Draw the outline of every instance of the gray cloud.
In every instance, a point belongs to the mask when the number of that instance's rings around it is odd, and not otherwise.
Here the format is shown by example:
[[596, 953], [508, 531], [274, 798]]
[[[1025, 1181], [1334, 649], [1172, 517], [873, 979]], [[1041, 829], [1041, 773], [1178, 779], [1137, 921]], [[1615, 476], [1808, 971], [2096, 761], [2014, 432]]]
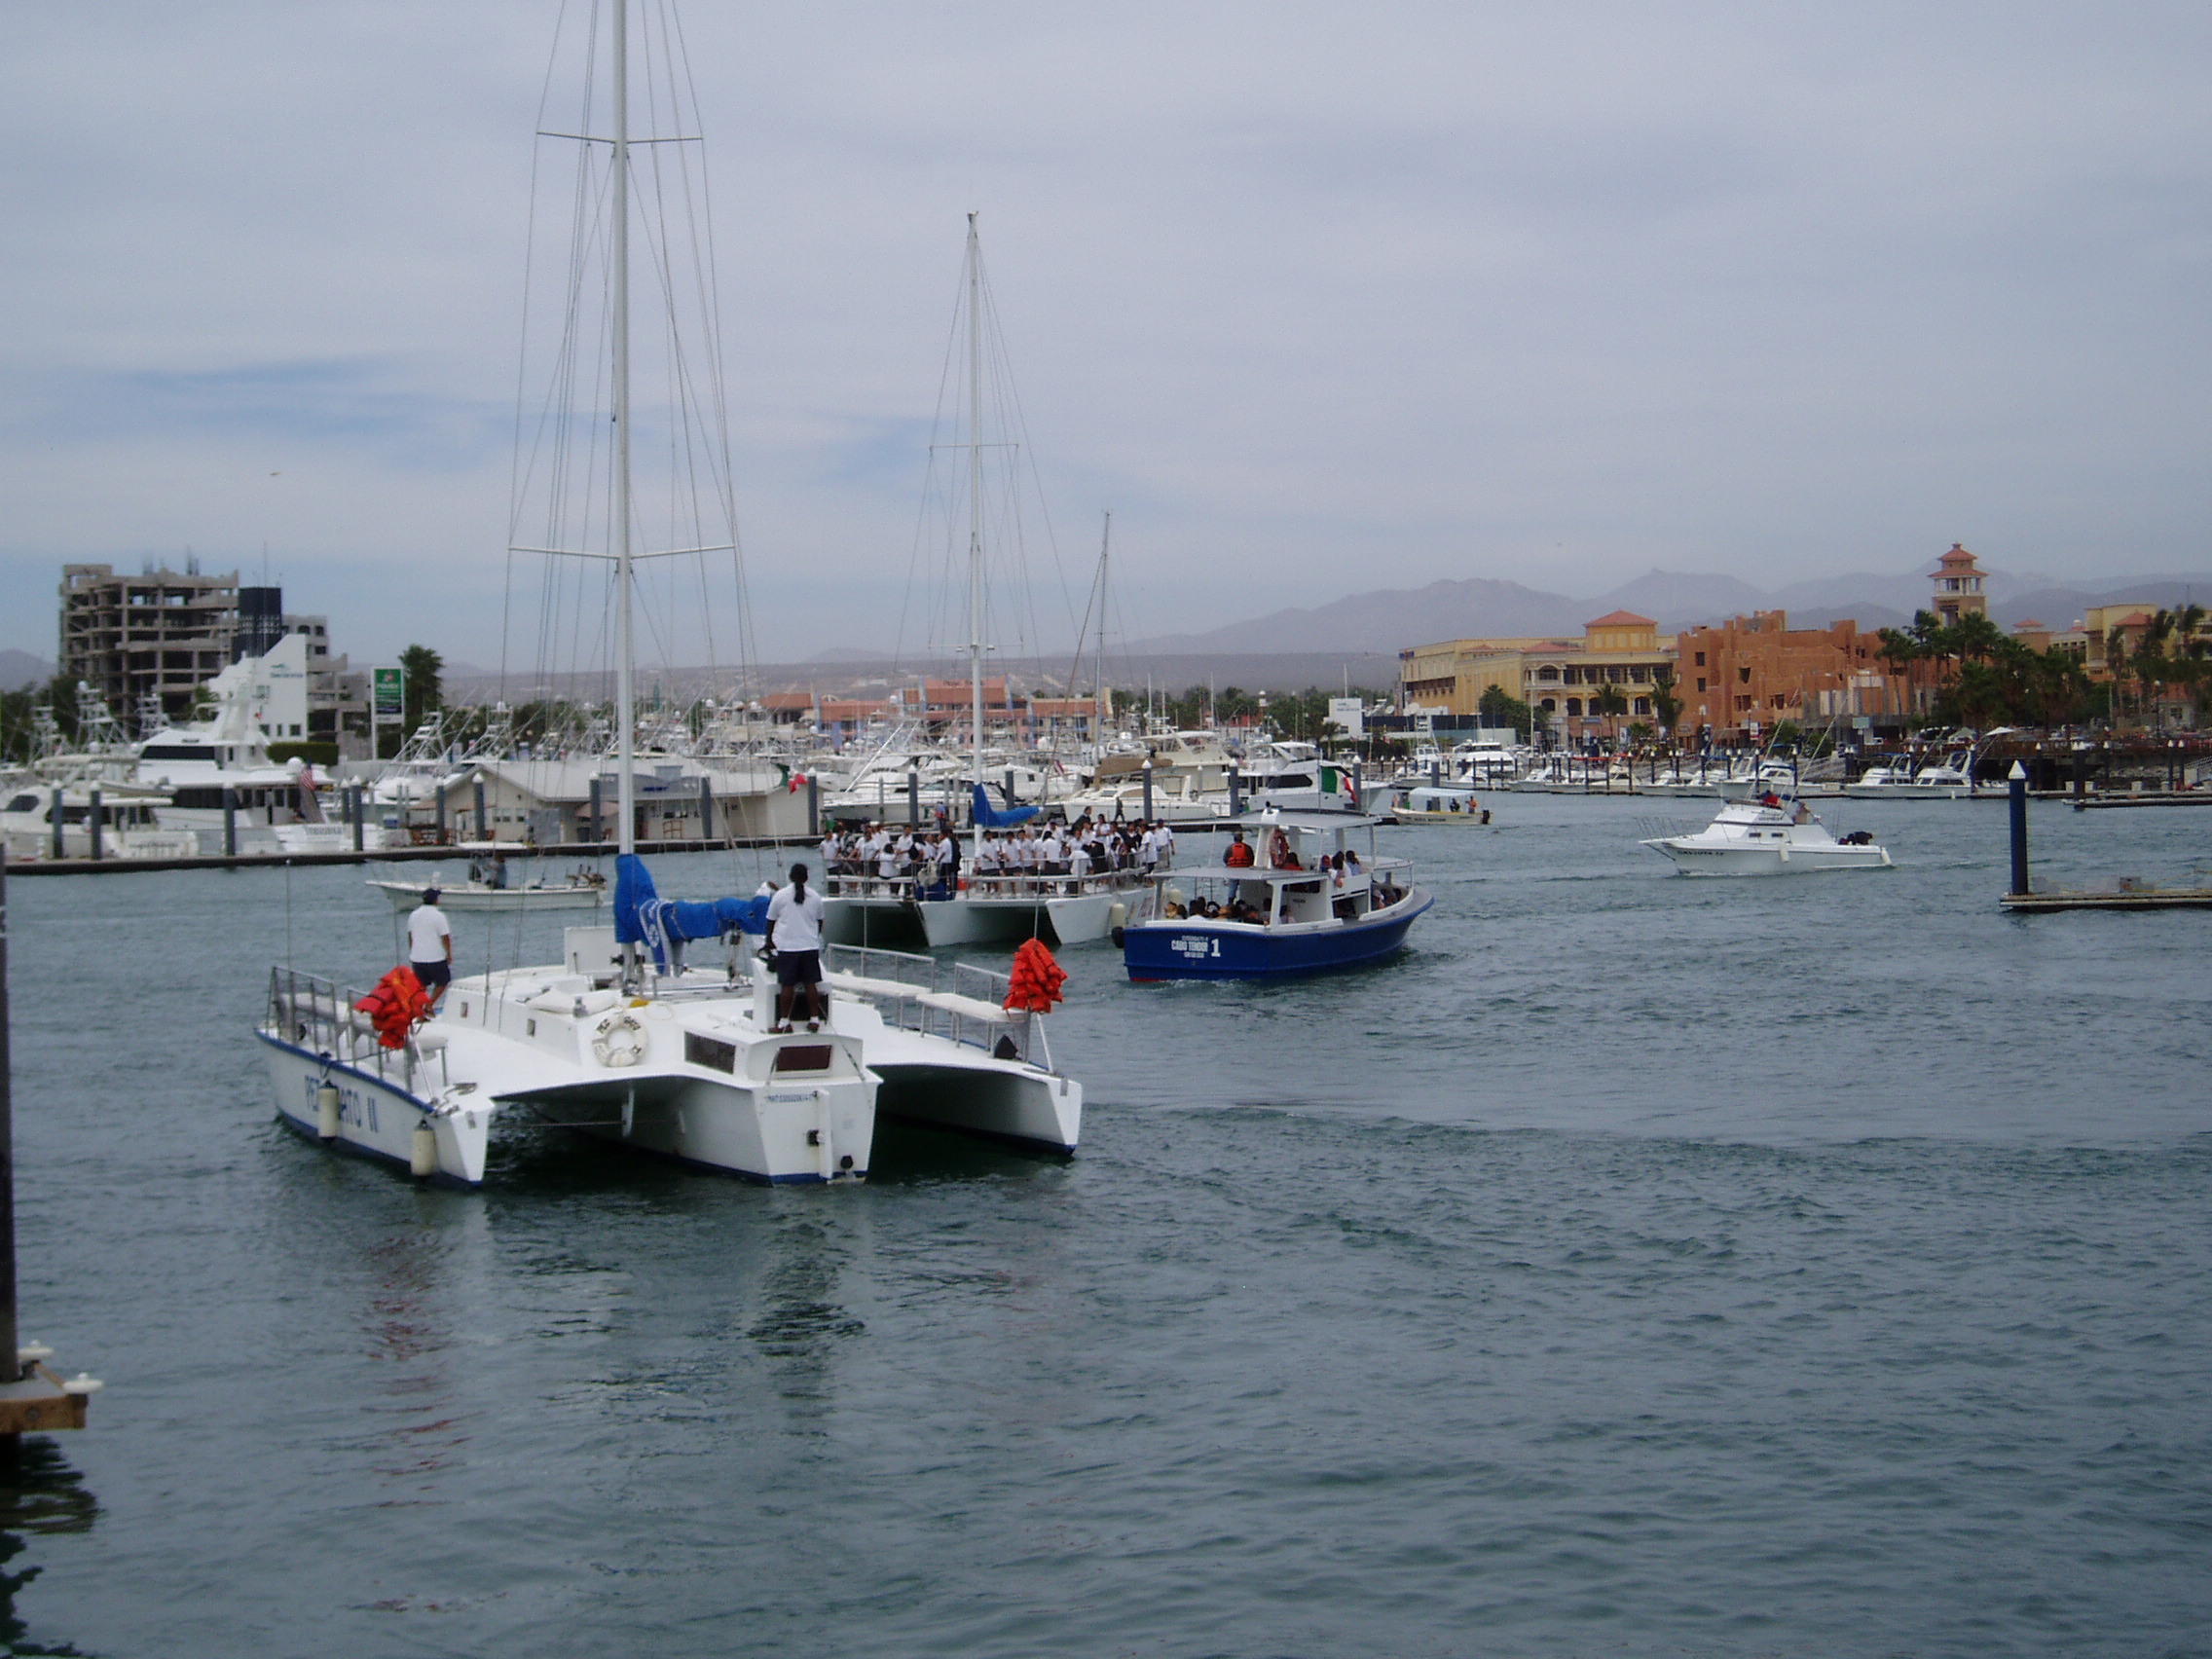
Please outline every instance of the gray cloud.
[[[1788, 580], [1833, 567], [1909, 569], [1962, 538], [1995, 565], [2073, 577], [2203, 566], [2207, 264], [2212, 264], [2212, 18], [2185, 6], [1728, 7], [1665, 5], [819, 6], [763, 13], [695, 4], [685, 19], [712, 146], [742, 504], [763, 649], [894, 638], [966, 209], [982, 208], [995, 284], [1066, 561], [1088, 559], [1099, 507], [1115, 507], [1124, 616], [1143, 633], [1444, 577], [1498, 575], [1593, 588], [1657, 565]], [[300, 605], [339, 615], [342, 646], [376, 656], [419, 637], [464, 657], [498, 621], [531, 140], [554, 14], [552, 5], [108, 5], [18, 15], [0, 83], [8, 264], [0, 645], [52, 651], [52, 590], [62, 561], [181, 552], [252, 567], [266, 541]], [[1255, 569], [1293, 590], [1255, 594]]]

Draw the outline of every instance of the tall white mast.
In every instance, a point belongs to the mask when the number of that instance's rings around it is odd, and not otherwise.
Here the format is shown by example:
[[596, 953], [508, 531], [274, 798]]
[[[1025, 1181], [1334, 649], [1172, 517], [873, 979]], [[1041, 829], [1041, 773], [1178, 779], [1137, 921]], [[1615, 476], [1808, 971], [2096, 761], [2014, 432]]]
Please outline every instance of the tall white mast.
[[[982, 396], [981, 367], [980, 259], [977, 212], [968, 214], [969, 335], [969, 425], [971, 543], [970, 547], [971, 687], [975, 786], [980, 790], [983, 782], [983, 581], [980, 411]], [[971, 869], [979, 856], [983, 829], [971, 811]]]
[[1103, 682], [1105, 642], [1107, 630], [1106, 613], [1109, 573], [1109, 558], [1111, 524], [1111, 509], [1104, 510], [1098, 572], [1098, 599], [1099, 620], [1094, 666], [1093, 723], [1092, 734], [1094, 743], [1102, 743], [1110, 714], [1110, 701]]
[[632, 512], [629, 305], [629, 161], [626, 0], [613, 0], [612, 47], [614, 124], [612, 146], [612, 412], [616, 441], [612, 502], [615, 521], [615, 575], [617, 591], [617, 744], [618, 853], [628, 856], [636, 852], [634, 658], [632, 601]]

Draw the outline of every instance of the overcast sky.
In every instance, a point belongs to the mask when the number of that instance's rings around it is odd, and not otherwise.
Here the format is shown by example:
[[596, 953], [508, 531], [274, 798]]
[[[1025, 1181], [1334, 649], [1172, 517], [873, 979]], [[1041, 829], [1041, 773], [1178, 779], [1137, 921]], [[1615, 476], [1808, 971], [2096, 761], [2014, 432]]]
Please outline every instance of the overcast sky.
[[[1101, 508], [1114, 509], [1118, 606], [1131, 633], [1190, 629], [1372, 589], [1480, 575], [1585, 595], [1658, 566], [1779, 581], [1849, 570], [1921, 570], [1956, 539], [1996, 568], [2074, 579], [2204, 570], [2212, 423], [2212, 10], [2198, 4], [688, 4], [684, 12], [712, 160], [743, 530], [764, 657], [894, 641], [965, 224], [980, 208], [998, 304], [1070, 585], [1086, 581]], [[166, 0], [11, 7], [0, 77], [0, 644], [52, 656], [60, 565], [162, 559], [270, 573], [361, 663], [418, 641], [476, 662], [498, 628], [531, 148], [558, 0]]]

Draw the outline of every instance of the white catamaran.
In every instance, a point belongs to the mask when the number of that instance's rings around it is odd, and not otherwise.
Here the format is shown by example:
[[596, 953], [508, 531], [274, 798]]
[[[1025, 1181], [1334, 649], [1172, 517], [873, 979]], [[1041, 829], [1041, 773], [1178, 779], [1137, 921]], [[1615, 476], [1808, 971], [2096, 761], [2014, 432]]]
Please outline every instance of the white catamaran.
[[[1082, 1088], [1052, 1069], [1040, 1017], [1005, 1008], [1004, 977], [880, 951], [830, 957], [828, 1019], [820, 1030], [775, 1031], [773, 983], [751, 946], [764, 920], [764, 899], [682, 903], [659, 900], [636, 848], [633, 563], [656, 555], [634, 547], [629, 282], [632, 152], [641, 145], [691, 141], [631, 133], [626, 3], [610, 0], [611, 122], [606, 134], [571, 133], [606, 162], [605, 186], [609, 407], [594, 416], [608, 462], [608, 511], [576, 521], [605, 524], [610, 546], [529, 549], [605, 561], [612, 571], [618, 657], [616, 728], [620, 831], [613, 925], [566, 929], [564, 960], [456, 978], [434, 1017], [417, 1019], [410, 973], [366, 997], [288, 967], [273, 970], [262, 1042], [282, 1121], [332, 1146], [406, 1164], [417, 1175], [469, 1186], [483, 1181], [492, 1126], [510, 1110], [615, 1143], [766, 1182], [823, 1182], [866, 1176], [879, 1112], [1056, 1152], [1073, 1151], [1081, 1124]], [[684, 962], [691, 945], [719, 957], [709, 966]]]

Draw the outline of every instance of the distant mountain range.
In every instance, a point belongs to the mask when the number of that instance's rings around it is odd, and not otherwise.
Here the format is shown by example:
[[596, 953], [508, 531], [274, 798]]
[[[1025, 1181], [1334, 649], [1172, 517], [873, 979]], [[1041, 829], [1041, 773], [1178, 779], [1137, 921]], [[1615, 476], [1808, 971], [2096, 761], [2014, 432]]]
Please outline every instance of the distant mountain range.
[[43, 684], [55, 672], [54, 664], [31, 653], [17, 649], [0, 649], [0, 690], [17, 690], [36, 684]]
[[[1160, 636], [1128, 643], [1128, 652], [1187, 655], [1259, 652], [1384, 651], [1458, 638], [1580, 637], [1585, 622], [1621, 608], [1651, 617], [1665, 635], [1758, 610], [1786, 610], [1793, 626], [1824, 626], [1835, 620], [1854, 619], [1863, 630], [1904, 625], [1932, 601], [1931, 579], [1922, 571], [1893, 574], [1857, 572], [1763, 590], [1733, 576], [1657, 571], [1593, 597], [1578, 598], [1488, 578], [1435, 582], [1419, 588], [1351, 595], [1314, 608], [1290, 608], [1202, 633]], [[2178, 606], [2192, 598], [2212, 601], [2212, 575], [2143, 577], [2108, 588], [2072, 587], [2044, 577], [1988, 571], [1992, 618], [2005, 628], [2028, 618], [2062, 629], [2092, 606], [2119, 604]]]

